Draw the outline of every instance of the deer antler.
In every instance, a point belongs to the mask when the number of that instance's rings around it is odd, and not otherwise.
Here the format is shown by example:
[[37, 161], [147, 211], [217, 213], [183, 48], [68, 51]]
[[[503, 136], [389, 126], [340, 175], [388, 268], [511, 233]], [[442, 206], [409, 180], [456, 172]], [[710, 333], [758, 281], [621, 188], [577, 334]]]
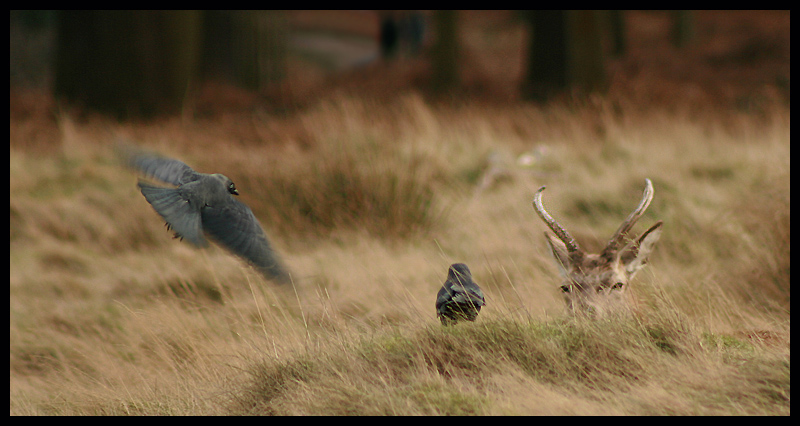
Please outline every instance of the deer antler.
[[609, 241], [603, 252], [604, 255], [609, 255], [615, 253], [618, 249], [625, 236], [644, 213], [652, 201], [654, 194], [653, 186], [650, 179], [646, 179], [646, 186], [644, 190], [643, 197], [636, 209], [626, 218]]
[[[545, 187], [541, 187], [536, 193], [533, 200], [533, 206], [539, 216], [555, 234], [555, 238], [550, 232], [545, 232], [545, 237], [555, 261], [562, 275], [561, 291], [569, 309], [574, 312], [580, 311], [594, 315], [603, 313], [617, 308], [632, 307], [625, 295], [630, 281], [636, 273], [644, 267], [650, 254], [661, 236], [663, 224], [660, 220], [637, 238], [628, 234], [647, 209], [653, 198], [654, 194], [652, 182], [647, 178], [643, 196], [638, 206], [621, 224], [601, 254], [585, 253], [578, 245], [574, 238], [544, 210], [541, 197]], [[630, 239], [634, 240], [630, 243], [635, 246], [619, 248]]]
[[567, 232], [565, 228], [552, 218], [545, 210], [541, 200], [542, 195], [541, 194], [544, 190], [546, 186], [542, 186], [534, 195], [533, 206], [540, 217], [555, 234], [565, 245], [569, 253], [579, 252], [580, 248], [574, 238]]

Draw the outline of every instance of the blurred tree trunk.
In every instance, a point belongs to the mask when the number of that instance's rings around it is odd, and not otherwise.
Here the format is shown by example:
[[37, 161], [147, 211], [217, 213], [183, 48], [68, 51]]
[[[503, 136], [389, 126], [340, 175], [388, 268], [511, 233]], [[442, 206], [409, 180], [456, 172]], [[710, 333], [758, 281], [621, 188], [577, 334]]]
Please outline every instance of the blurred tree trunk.
[[432, 89], [436, 92], [450, 92], [460, 85], [459, 69], [460, 47], [458, 37], [458, 18], [457, 11], [451, 10], [438, 10], [434, 12], [433, 18], [436, 34], [436, 40], [431, 50], [432, 76]]
[[679, 48], [684, 47], [694, 38], [694, 11], [688, 10], [677, 10], [669, 12], [672, 14], [673, 21], [672, 40], [674, 45]]
[[561, 10], [544, 10], [540, 11], [527, 11], [524, 16], [528, 21], [531, 29], [528, 44], [528, 63], [527, 72], [523, 82], [522, 94], [525, 99], [537, 101], [543, 101], [549, 99], [553, 94], [563, 91], [567, 86], [567, 53], [566, 12]]
[[200, 45], [202, 14], [197, 11], [64, 11], [59, 13], [58, 42], [55, 65], [55, 95], [61, 99], [123, 118], [134, 116], [151, 116], [161, 113], [172, 113], [178, 111], [196, 74]]
[[623, 10], [608, 10], [609, 24], [612, 41], [612, 54], [617, 57], [622, 56], [626, 53], [627, 48], [626, 31], [625, 23], [624, 19], [625, 15]]
[[569, 53], [569, 73], [568, 77], [569, 85], [585, 92], [604, 92], [607, 88], [607, 76], [605, 68], [605, 55], [602, 42], [603, 38], [601, 19], [603, 18], [603, 12], [594, 10], [574, 10], [568, 12], [568, 29], [570, 46]]
[[546, 11], [528, 11], [525, 16], [531, 27], [529, 44], [528, 69], [521, 88], [523, 98], [538, 101], [545, 101], [560, 93], [572, 88], [576, 88], [586, 91], [604, 90], [607, 84], [602, 43], [601, 11], [576, 11], [548, 10]]
[[288, 19], [285, 11], [234, 11], [234, 20], [231, 49], [234, 53], [233, 62], [235, 70], [235, 81], [247, 89], [258, 91], [265, 89], [269, 84], [284, 79], [286, 72], [286, 60], [288, 40]]
[[289, 21], [286, 11], [206, 11], [205, 16], [204, 37], [202, 61], [202, 70], [204, 78], [229, 82], [246, 89], [257, 91], [263, 90], [272, 83], [283, 80], [287, 74], [286, 62], [288, 47]]

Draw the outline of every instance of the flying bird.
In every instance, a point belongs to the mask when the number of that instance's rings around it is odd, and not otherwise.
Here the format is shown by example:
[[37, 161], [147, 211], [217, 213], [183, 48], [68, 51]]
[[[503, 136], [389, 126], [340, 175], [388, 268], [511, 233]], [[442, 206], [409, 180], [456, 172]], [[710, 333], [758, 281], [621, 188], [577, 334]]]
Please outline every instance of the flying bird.
[[175, 187], [161, 187], [139, 180], [138, 185], [145, 198], [166, 222], [167, 228], [175, 232], [175, 238], [185, 239], [196, 247], [208, 247], [207, 234], [232, 253], [244, 259], [258, 269], [266, 278], [279, 283], [290, 283], [290, 275], [279, 256], [272, 247], [265, 233], [249, 207], [235, 198], [239, 193], [234, 183], [225, 175], [199, 173], [181, 161], [146, 152], [124, 143], [117, 143], [117, 150], [127, 165], [150, 178], [162, 181]]
[[485, 299], [482, 291], [472, 278], [471, 273], [467, 266], [462, 263], [457, 263], [450, 266], [447, 279], [437, 295], [436, 306], [437, 314], [443, 325], [454, 324], [463, 319], [474, 322], [481, 309], [485, 304]]

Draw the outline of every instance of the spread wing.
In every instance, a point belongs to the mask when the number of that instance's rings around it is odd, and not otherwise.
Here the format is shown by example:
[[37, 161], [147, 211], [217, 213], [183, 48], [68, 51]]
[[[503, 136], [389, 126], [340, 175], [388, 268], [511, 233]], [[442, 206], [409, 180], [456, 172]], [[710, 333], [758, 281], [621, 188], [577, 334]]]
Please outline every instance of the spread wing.
[[159, 187], [148, 184], [140, 181], [138, 184], [142, 193], [158, 214], [162, 216], [170, 228], [176, 232], [176, 236], [184, 238], [196, 246], [200, 247], [204, 247], [208, 245], [202, 233], [200, 212], [189, 203], [182, 194], [180, 189]]
[[116, 146], [117, 151], [124, 161], [128, 166], [137, 170], [147, 176], [177, 186], [195, 180], [197, 173], [190, 167], [181, 161], [165, 157], [150, 153], [128, 144], [118, 142]]
[[272, 247], [258, 221], [250, 209], [244, 204], [230, 196], [227, 201], [219, 206], [207, 206], [202, 209], [202, 223], [204, 231], [233, 253], [245, 259], [259, 269], [262, 274], [269, 279], [282, 283], [290, 283], [289, 273]]

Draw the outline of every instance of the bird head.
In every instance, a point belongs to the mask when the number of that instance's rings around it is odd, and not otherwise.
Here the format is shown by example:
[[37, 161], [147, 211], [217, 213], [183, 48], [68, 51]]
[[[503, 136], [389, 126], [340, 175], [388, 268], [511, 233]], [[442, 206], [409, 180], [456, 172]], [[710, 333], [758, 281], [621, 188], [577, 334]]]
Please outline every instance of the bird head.
[[465, 264], [461, 263], [451, 264], [448, 273], [449, 278], [460, 281], [462, 277], [471, 278], [471, 273], [469, 269]]
[[228, 192], [233, 195], [240, 195], [235, 185], [230, 178], [224, 175], [220, 174], [213, 174], [212, 176], [220, 181], [225, 187]]

